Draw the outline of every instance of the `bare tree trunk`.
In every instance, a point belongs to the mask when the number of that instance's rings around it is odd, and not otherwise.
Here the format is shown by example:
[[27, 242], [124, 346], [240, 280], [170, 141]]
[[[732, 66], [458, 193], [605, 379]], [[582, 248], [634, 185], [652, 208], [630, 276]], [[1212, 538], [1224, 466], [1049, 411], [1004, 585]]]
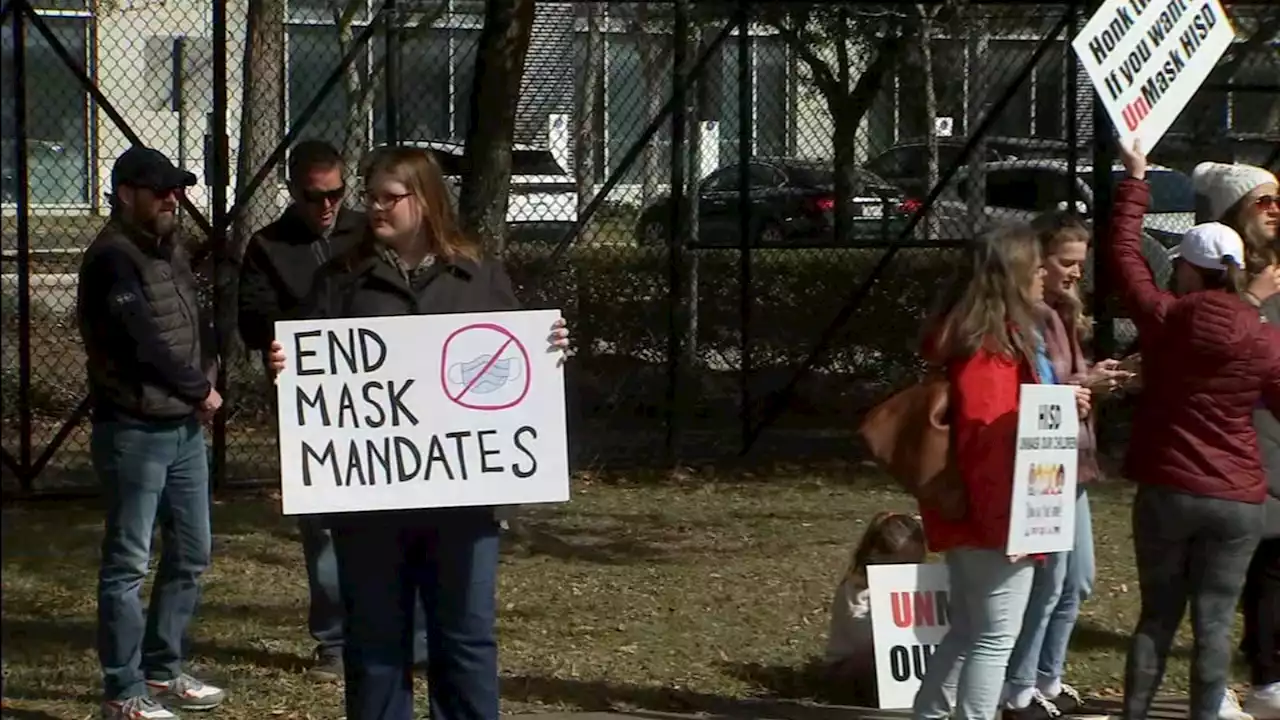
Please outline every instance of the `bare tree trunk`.
[[[919, 44], [925, 95], [926, 132], [928, 157], [927, 162], [927, 186], [930, 192], [938, 183], [940, 178], [937, 124], [938, 106], [932, 52], [932, 38], [937, 9], [921, 6], [917, 7], [920, 14]], [[929, 209], [925, 227], [926, 239], [932, 240], [939, 236], [938, 214]]]
[[511, 145], [513, 141], [516, 104], [534, 19], [534, 0], [489, 0], [477, 51], [477, 63], [471, 100], [471, 123], [467, 133], [466, 145], [469, 162], [464, 171], [459, 205], [461, 221], [465, 229], [481, 239], [492, 252], [501, 253], [505, 248], [505, 222], [511, 173]]
[[[661, 85], [661, 56], [665, 54], [660, 47], [656, 47], [649, 26], [649, 3], [636, 3], [636, 18], [632, 31], [638, 48], [644, 91], [641, 96], [644, 110], [637, 114], [647, 122], [658, 115], [664, 95]], [[645, 206], [658, 195], [661, 182], [660, 157], [663, 150], [658, 142], [649, 142], [644, 148], [641, 155], [641, 205]]]
[[[246, 21], [246, 40], [242, 69], [242, 97], [235, 184], [238, 193], [267, 162], [284, 132], [281, 112], [283, 95], [284, 61], [284, 0], [261, 0], [249, 4]], [[275, 219], [276, 212], [274, 175], [268, 175], [234, 219], [228, 238], [228, 247], [215, 248], [214, 261], [225, 269], [218, 273], [218, 303], [219, 353], [224, 360], [241, 354], [241, 343], [236, 329], [238, 324], [238, 265], [250, 237]]]
[[[966, 201], [970, 235], [975, 234], [985, 226], [986, 184], [984, 161], [986, 150], [985, 140], [980, 137], [969, 159], [968, 191]], [[987, 53], [989, 38], [987, 31], [976, 20], [970, 19], [966, 23], [966, 74], [968, 78], [980, 78], [986, 75], [983, 71], [983, 59]], [[973, 81], [966, 81], [966, 133], [975, 134], [990, 104], [990, 99], [984, 91], [974, 91]]]
[[603, 39], [600, 27], [600, 15], [596, 1], [583, 2], [587, 30], [584, 36], [585, 44], [585, 64], [576, 102], [574, 163], [578, 198], [578, 214], [583, 214], [592, 197], [592, 191], [597, 172], [596, 140], [601, 90], [601, 74], [604, 56]]
[[[266, 164], [284, 132], [280, 109], [283, 96], [284, 60], [284, 0], [260, 0], [248, 4], [246, 47], [243, 65], [243, 96], [240, 121], [240, 146], [237, 159], [236, 188], [244, 188], [256, 172]], [[237, 216], [232, 233], [232, 256], [239, 258], [250, 235], [274, 220], [276, 211], [273, 176], [267, 179], [248, 200], [244, 210]]]
[[[346, 98], [345, 106], [346, 114], [344, 119], [342, 152], [346, 161], [345, 180], [348, 187], [357, 187], [359, 183], [359, 170], [362, 157], [370, 145], [369, 132], [369, 116], [373, 94], [370, 90], [370, 74], [365, 63], [356, 61], [349, 67], [342, 80], [342, 88]], [[344, 57], [351, 48], [354, 41], [354, 9], [362, 0], [348, 0], [348, 5], [338, 22], [338, 37], [340, 56]]]

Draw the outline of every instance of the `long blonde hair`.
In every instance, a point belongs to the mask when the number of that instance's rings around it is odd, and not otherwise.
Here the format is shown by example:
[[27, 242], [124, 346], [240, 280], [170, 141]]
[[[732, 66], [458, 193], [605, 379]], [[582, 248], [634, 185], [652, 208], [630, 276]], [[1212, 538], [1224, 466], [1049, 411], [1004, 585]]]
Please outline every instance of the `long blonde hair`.
[[967, 258], [960, 266], [929, 326], [929, 342], [937, 361], [968, 357], [982, 349], [1031, 362], [1035, 349], [1036, 311], [1028, 293], [1029, 285], [1041, 266], [1041, 253], [1036, 236], [1028, 225], [1012, 224], [998, 227], [973, 241], [967, 248]]
[[380, 148], [371, 153], [364, 163], [363, 175], [367, 184], [378, 176], [384, 176], [404, 184], [417, 203], [422, 216], [422, 224], [430, 252], [448, 261], [463, 257], [474, 261], [479, 259], [481, 254], [479, 245], [462, 231], [441, 168], [430, 151], [411, 147], [394, 146]]
[[[1031, 225], [1037, 236], [1040, 246], [1041, 255], [1045, 260], [1058, 253], [1062, 245], [1071, 242], [1081, 242], [1088, 246], [1091, 238], [1090, 231], [1082, 219], [1075, 213], [1068, 211], [1050, 211], [1041, 214], [1034, 219]], [[1079, 342], [1083, 342], [1088, 340], [1092, 332], [1092, 321], [1085, 311], [1084, 303], [1077, 290], [1073, 289], [1070, 293], [1061, 293], [1060, 298], [1068, 305], [1070, 326], [1067, 331], [1074, 333]]]

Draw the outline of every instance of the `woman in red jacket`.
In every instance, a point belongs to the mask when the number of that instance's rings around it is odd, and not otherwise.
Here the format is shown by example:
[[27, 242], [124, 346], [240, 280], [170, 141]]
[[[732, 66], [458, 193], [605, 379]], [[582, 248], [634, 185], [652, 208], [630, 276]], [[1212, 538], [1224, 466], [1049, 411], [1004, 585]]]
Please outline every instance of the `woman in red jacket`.
[[[1054, 382], [1054, 371], [1037, 328], [1037, 305], [1043, 301], [1045, 273], [1037, 237], [1028, 226], [1001, 228], [974, 243], [960, 277], [933, 324], [928, 353], [946, 368], [951, 385], [951, 419], [957, 463], [968, 494], [968, 512], [961, 521], [949, 521], [926, 503], [920, 506], [930, 550], [945, 553], [951, 584], [950, 629], [934, 654], [913, 705], [913, 719], [934, 720], [951, 717], [952, 704], [944, 687], [956, 683], [956, 715], [964, 720], [991, 720], [999, 703], [1008, 660], [1020, 630], [1033, 578], [1033, 560], [1005, 555], [1010, 515], [1020, 383]], [[1082, 414], [1088, 411], [1088, 390], [1076, 388]]]
[[1223, 228], [1198, 226], [1183, 239], [1175, 266], [1173, 293], [1160, 289], [1139, 249], [1144, 217], [1149, 201], [1145, 158], [1137, 148], [1121, 151], [1128, 176], [1117, 185], [1108, 255], [1116, 287], [1137, 327], [1143, 355], [1144, 390], [1136, 411], [1124, 474], [1140, 484], [1133, 508], [1133, 537], [1141, 594], [1141, 611], [1126, 665], [1124, 718], [1145, 720], [1163, 675], [1170, 647], [1190, 600], [1195, 647], [1192, 665], [1190, 720], [1216, 720], [1224, 694], [1232, 650], [1230, 639], [1243, 580], [1263, 528], [1266, 482], [1253, 423], [1253, 411], [1260, 401], [1274, 413], [1280, 410], [1280, 329], [1261, 323], [1258, 310], [1240, 297], [1251, 271], [1261, 271], [1261, 256]]

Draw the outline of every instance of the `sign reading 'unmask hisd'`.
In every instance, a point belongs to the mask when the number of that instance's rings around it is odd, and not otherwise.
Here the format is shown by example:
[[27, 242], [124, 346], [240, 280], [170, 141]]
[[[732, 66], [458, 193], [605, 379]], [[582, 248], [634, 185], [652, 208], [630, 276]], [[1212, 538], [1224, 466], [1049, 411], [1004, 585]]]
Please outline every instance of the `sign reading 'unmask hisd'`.
[[547, 341], [559, 310], [277, 322], [276, 331], [289, 359], [277, 382], [283, 512], [288, 515], [568, 501], [569, 492], [563, 367]]
[[1071, 44], [1094, 85], [1125, 146], [1139, 140], [1144, 151], [1150, 152], [1200, 87], [1236, 35], [1218, 0], [1104, 0]]

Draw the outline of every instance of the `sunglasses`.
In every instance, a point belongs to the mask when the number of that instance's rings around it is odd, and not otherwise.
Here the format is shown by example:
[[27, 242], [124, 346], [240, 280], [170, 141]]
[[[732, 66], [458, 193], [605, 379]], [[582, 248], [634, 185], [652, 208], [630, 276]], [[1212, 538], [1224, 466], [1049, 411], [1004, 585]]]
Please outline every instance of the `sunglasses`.
[[331, 190], [323, 190], [305, 189], [301, 190], [300, 194], [303, 200], [307, 203], [317, 205], [340, 202], [346, 196], [346, 186], [341, 186]]
[[1272, 194], [1261, 196], [1255, 199], [1254, 206], [1262, 211], [1274, 210], [1280, 208], [1280, 196]]

